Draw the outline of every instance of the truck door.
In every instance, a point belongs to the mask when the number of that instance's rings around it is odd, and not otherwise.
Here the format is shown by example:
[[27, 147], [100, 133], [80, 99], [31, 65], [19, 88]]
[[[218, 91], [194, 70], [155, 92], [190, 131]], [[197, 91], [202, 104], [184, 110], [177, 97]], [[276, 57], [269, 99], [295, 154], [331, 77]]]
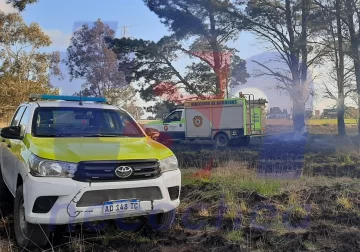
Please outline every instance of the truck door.
[[[14, 178], [15, 168], [18, 163], [17, 157], [15, 156], [13, 152], [16, 148], [17, 145], [16, 142], [21, 140], [17, 140], [3, 139], [2, 142], [1, 146], [2, 156], [2, 160], [1, 169], [4, 181], [12, 193], [15, 193], [14, 188], [15, 187], [14, 183]], [[26, 107], [24, 106], [20, 106], [15, 113], [11, 123], [10, 126], [18, 126]]]
[[252, 134], [262, 134], [262, 112], [260, 107], [254, 107], [252, 110]]
[[163, 122], [164, 128], [163, 132], [173, 139], [184, 139], [185, 137], [185, 127], [183, 119], [182, 120], [183, 115], [183, 111], [181, 110], [176, 110], [170, 114], [165, 118]]
[[212, 125], [211, 118], [214, 117], [210, 114], [212, 113], [213, 115], [217, 112], [214, 108], [212, 109], [208, 107], [209, 108], [186, 108], [186, 138], [192, 138], [211, 139], [211, 133]]

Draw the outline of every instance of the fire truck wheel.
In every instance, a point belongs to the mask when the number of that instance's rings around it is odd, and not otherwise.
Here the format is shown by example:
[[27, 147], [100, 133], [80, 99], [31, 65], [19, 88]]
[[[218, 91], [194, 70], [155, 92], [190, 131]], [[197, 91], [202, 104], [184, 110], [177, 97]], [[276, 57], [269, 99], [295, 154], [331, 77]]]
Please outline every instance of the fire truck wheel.
[[227, 147], [229, 143], [229, 139], [227, 135], [224, 133], [218, 133], [215, 137], [216, 147], [218, 147], [222, 148]]

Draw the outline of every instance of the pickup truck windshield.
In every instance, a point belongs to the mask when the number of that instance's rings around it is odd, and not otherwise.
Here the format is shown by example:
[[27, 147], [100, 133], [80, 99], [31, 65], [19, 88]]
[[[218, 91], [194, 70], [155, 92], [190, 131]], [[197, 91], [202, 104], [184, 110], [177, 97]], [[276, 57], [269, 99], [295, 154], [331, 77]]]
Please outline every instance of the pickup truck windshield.
[[37, 137], [143, 137], [144, 135], [138, 125], [126, 112], [117, 110], [105, 109], [83, 108], [40, 107], [35, 109], [32, 125], [32, 134]]

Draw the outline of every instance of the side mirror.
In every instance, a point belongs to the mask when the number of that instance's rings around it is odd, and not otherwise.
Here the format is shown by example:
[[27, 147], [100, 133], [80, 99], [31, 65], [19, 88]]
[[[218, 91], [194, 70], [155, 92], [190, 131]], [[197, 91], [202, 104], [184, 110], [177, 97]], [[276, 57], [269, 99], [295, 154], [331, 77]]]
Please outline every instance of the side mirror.
[[6, 139], [16, 139], [21, 140], [24, 138], [21, 135], [21, 127], [19, 126], [9, 126], [11, 127], [6, 127], [1, 129], [1, 137], [5, 138]]

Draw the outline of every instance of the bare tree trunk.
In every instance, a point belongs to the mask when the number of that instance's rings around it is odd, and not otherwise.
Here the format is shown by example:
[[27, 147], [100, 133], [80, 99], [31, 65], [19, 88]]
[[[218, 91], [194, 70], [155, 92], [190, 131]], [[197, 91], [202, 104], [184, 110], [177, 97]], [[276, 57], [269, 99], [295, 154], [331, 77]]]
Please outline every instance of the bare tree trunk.
[[223, 86], [224, 75], [221, 68], [221, 56], [217, 45], [214, 44], [212, 47], [213, 47], [214, 63], [214, 67], [216, 75], [216, 97], [220, 99], [223, 99], [224, 97], [224, 84]]
[[[295, 43], [295, 36], [292, 21], [291, 2], [290, 0], [286, 0], [285, 4], [286, 12], [286, 22], [287, 30], [289, 34], [289, 42], [290, 60], [291, 67], [290, 67], [292, 75], [293, 87], [291, 92], [293, 101], [293, 118], [294, 132], [300, 132], [305, 125], [305, 106], [304, 97], [302, 87], [302, 78], [308, 76], [305, 71], [305, 76], [300, 76], [299, 63], [299, 54], [296, 48]], [[307, 51], [305, 47], [305, 51], [302, 50], [302, 56], [305, 56], [307, 61]], [[306, 62], [304, 67], [302, 69], [306, 71]], [[307, 35], [302, 33], [302, 36]], [[304, 45], [306, 46], [306, 40]], [[301, 61], [304, 62], [304, 60]]]
[[[356, 32], [354, 24], [354, 10], [352, 0], [346, 0], [345, 4], [346, 4], [348, 26], [350, 35], [351, 47], [351, 57], [353, 58], [355, 71], [358, 99], [358, 104], [360, 104], [360, 64], [359, 45], [360, 43], [357, 35]], [[358, 128], [358, 133], [360, 136], [360, 121], [359, 119]], [[360, 105], [358, 108], [358, 118], [360, 118]]]
[[215, 18], [211, 4], [210, 3], [209, 9], [210, 27], [211, 31], [211, 35], [212, 35], [210, 44], [212, 49], [213, 56], [214, 62], [213, 66], [215, 71], [216, 77], [216, 97], [221, 99], [224, 98], [224, 86], [222, 85], [223, 81], [222, 65], [222, 59], [220, 50], [219, 46], [217, 42], [217, 38], [216, 23]]
[[303, 92], [302, 88], [300, 84], [300, 79], [295, 77], [294, 81], [293, 100], [293, 118], [294, 132], [297, 133], [301, 132], [301, 131], [305, 126], [305, 104], [306, 99], [303, 99]]
[[298, 108], [299, 115], [298, 122], [298, 131], [305, 127], [305, 111], [306, 101], [309, 95], [308, 69], [307, 64], [308, 59], [307, 38], [308, 20], [309, 4], [308, 0], [302, 0], [302, 20], [301, 43], [301, 81], [300, 85], [301, 87], [299, 91], [299, 100], [297, 106], [303, 106]]
[[343, 136], [347, 135], [346, 134], [345, 123], [345, 115], [344, 117], [345, 111], [344, 96], [343, 91], [341, 94], [339, 91], [338, 95], [337, 110], [338, 132], [338, 135]]
[[[338, 133], [341, 137], [346, 135], [345, 121], [344, 119], [345, 109], [344, 82], [344, 58], [343, 41], [341, 15], [341, 0], [336, 0], [335, 5], [336, 13], [337, 31], [338, 49], [338, 53], [337, 76], [338, 95], [337, 110], [338, 132]], [[334, 50], [336, 55], [336, 49]], [[336, 44], [334, 43], [335, 48]]]

